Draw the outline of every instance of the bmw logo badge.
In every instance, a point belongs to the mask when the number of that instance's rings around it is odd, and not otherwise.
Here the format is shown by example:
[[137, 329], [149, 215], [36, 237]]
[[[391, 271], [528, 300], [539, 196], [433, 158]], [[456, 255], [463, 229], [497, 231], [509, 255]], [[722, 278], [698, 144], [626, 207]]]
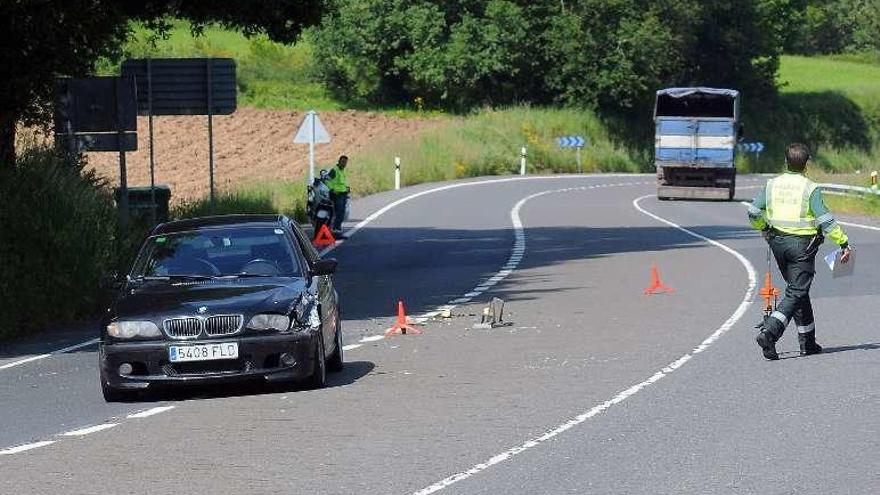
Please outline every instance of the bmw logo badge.
[[203, 314], [207, 312], [208, 308], [206, 306], [202, 306], [198, 308], [198, 312], [199, 314]]

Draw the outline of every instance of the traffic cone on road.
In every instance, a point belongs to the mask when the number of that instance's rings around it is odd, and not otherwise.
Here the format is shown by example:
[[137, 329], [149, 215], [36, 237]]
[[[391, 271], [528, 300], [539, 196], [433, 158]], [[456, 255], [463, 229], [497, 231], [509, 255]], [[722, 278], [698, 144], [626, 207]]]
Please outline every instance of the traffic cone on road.
[[768, 270], [765, 277], [765, 283], [759, 292], [765, 301], [765, 313], [770, 314], [773, 310], [776, 302], [781, 292], [773, 286], [771, 272]]
[[327, 226], [327, 224], [323, 224], [317, 233], [312, 243], [317, 247], [323, 247], [335, 244], [336, 240], [331, 232]]
[[385, 331], [384, 335], [387, 337], [393, 335], [399, 331], [402, 334], [406, 334], [408, 330], [414, 334], [420, 334], [424, 332], [418, 327], [409, 323], [406, 316], [403, 301], [398, 300], [398, 311], [396, 324]]
[[675, 290], [665, 285], [661, 282], [659, 272], [656, 264], [652, 264], [651, 275], [651, 285], [645, 289], [644, 294], [649, 295], [660, 293], [674, 293]]

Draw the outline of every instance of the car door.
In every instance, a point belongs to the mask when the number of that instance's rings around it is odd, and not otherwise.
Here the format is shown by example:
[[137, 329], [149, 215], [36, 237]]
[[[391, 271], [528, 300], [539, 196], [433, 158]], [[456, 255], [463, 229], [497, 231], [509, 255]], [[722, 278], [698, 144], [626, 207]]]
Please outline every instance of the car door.
[[[337, 295], [332, 280], [332, 276], [325, 275], [311, 277], [310, 284], [310, 290], [318, 297], [321, 307], [322, 332], [324, 336], [325, 348], [328, 354], [333, 352], [335, 343], [334, 339], [339, 317]], [[304, 256], [309, 267], [311, 269], [319, 258], [318, 253], [299, 228], [293, 222], [287, 219], [287, 227]]]

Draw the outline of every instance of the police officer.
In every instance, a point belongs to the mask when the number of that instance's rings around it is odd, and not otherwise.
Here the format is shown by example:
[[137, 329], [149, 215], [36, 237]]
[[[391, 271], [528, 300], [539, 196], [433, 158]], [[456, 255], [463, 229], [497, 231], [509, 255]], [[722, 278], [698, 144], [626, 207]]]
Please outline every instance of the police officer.
[[334, 234], [338, 237], [341, 232], [342, 226], [345, 216], [346, 206], [350, 192], [350, 188], [346, 179], [345, 170], [348, 160], [347, 156], [343, 155], [338, 158], [337, 164], [332, 168], [328, 174], [328, 179], [324, 182], [330, 190], [330, 195], [334, 205], [334, 219], [332, 227]]
[[851, 251], [846, 234], [825, 205], [821, 191], [816, 184], [804, 176], [804, 171], [810, 156], [807, 146], [795, 142], [786, 149], [787, 172], [770, 180], [749, 207], [748, 214], [751, 226], [761, 231], [769, 244], [781, 272], [787, 284], [784, 297], [774, 312], [759, 325], [760, 331], [756, 338], [765, 358], [771, 360], [779, 359], [775, 346], [792, 317], [797, 325], [801, 356], [822, 352], [822, 347], [816, 343], [814, 318], [809, 292], [815, 273], [815, 259], [820, 245], [826, 236], [844, 250], [841, 262], [848, 262]]

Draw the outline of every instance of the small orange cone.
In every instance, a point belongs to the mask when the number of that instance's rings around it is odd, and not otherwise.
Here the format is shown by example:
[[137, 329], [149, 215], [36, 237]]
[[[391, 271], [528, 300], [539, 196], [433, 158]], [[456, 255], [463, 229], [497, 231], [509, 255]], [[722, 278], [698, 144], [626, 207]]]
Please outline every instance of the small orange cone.
[[336, 239], [334, 237], [332, 233], [327, 226], [327, 224], [323, 224], [319, 230], [312, 243], [317, 247], [322, 247], [332, 245], [336, 243]]
[[652, 264], [651, 277], [651, 285], [645, 289], [644, 294], [649, 295], [660, 293], [674, 293], [675, 290], [663, 284], [660, 280], [660, 276], [656, 264]]
[[399, 331], [402, 334], [406, 334], [408, 330], [415, 334], [422, 334], [423, 332], [419, 327], [409, 324], [405, 312], [403, 301], [398, 301], [398, 314], [396, 323], [390, 328], [385, 331], [384, 335], [387, 337], [393, 335]]
[[779, 290], [774, 287], [773, 288], [771, 274], [768, 270], [765, 277], [765, 285], [760, 289], [759, 294], [765, 299], [765, 310], [768, 314], [773, 311], [773, 303], [770, 301], [777, 299], [780, 294]]

